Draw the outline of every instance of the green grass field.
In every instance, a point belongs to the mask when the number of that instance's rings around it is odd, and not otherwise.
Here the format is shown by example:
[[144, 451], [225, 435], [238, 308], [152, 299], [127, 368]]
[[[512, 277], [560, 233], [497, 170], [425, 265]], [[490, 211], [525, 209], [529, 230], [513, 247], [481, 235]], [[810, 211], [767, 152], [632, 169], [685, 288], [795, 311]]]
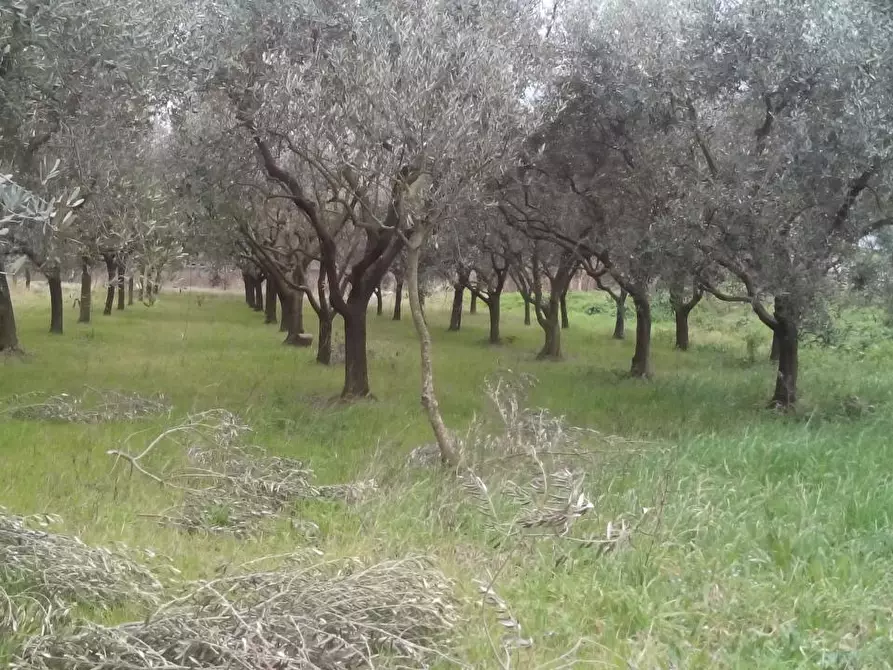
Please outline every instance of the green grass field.
[[[802, 355], [801, 408], [783, 417], [764, 409], [774, 378], [766, 356], [769, 334], [741, 309], [709, 304], [693, 313], [691, 352], [674, 352], [670, 321], [656, 323], [655, 378], [647, 382], [626, 378], [633, 342], [611, 341], [611, 307], [595, 294], [571, 295], [571, 329], [563, 334], [565, 361], [535, 362], [542, 332], [522, 326], [518, 300], [506, 297], [502, 347], [486, 345], [487, 314], [465, 315], [461, 333], [446, 333], [445, 301], [432, 298], [428, 318], [434, 334], [438, 390], [448, 424], [460, 431], [488, 408], [482, 386], [487, 376], [506, 371], [533, 373], [538, 381], [527, 402], [566, 416], [570, 423], [637, 440], [626, 455], [593, 474], [595, 513], [651, 506], [660, 519], [622, 551], [599, 557], [582, 546], [558, 565], [550, 551], [533, 543], [508, 552], [494, 548], [486, 533], [446, 504], [450, 479], [444, 472], [401, 469], [410, 449], [431, 441], [419, 404], [417, 347], [410, 322], [370, 315], [371, 381], [375, 399], [348, 405], [328, 402], [340, 389], [343, 370], [315, 365], [312, 351], [281, 347], [282, 335], [233, 295], [164, 295], [152, 309], [140, 305], [79, 327], [69, 307], [65, 336], [49, 336], [45, 296], [15, 294], [24, 359], [0, 358], [0, 398], [31, 391], [79, 393], [87, 387], [165, 394], [174, 404], [174, 416], [134, 422], [85, 425], [0, 418], [0, 504], [17, 514], [45, 512], [62, 514], [64, 530], [95, 544], [149, 547], [170, 556], [187, 578], [212, 576], [221, 566], [305, 546], [309, 540], [287, 527], [248, 540], [177, 533], [144, 516], [168, 506], [170, 493], [106, 455], [139, 430], [129, 444], [139, 445], [187, 413], [212, 408], [230, 409], [252, 424], [257, 445], [309, 462], [322, 482], [340, 482], [375, 474], [383, 488], [364, 504], [306, 503], [294, 511], [321, 528], [315, 543], [327, 556], [358, 556], [374, 559], [426, 553], [454, 580], [467, 617], [453, 643], [453, 655], [471, 667], [500, 668], [487, 637], [494, 621], [479, 605], [472, 579], [500, 570], [496, 586], [534, 645], [517, 653], [512, 668], [544, 668], [577, 645], [575, 666], [615, 668], [893, 668], [893, 392], [893, 347], [876, 339], [825, 349], [807, 346]], [[747, 333], [760, 339], [755, 361], [748, 360]]]

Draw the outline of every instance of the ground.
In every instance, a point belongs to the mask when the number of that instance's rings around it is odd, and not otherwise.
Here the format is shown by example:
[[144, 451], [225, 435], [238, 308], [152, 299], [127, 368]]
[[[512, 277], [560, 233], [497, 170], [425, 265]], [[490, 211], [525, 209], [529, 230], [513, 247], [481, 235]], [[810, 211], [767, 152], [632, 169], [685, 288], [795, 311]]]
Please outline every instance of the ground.
[[[17, 513], [49, 512], [63, 515], [61, 529], [94, 544], [148, 547], [168, 555], [187, 577], [210, 577], [223, 566], [313, 543], [326, 555], [377, 559], [425, 553], [455, 581], [466, 619], [452, 645], [453, 656], [474, 667], [501, 667], [487, 636], [493, 616], [480, 607], [472, 580], [498, 572], [496, 587], [534, 645], [515, 656], [512, 668], [544, 668], [575, 647], [578, 667], [664, 668], [885, 668], [893, 665], [893, 533], [889, 517], [893, 508], [893, 381], [891, 348], [851, 327], [834, 348], [805, 347], [801, 376], [802, 407], [795, 414], [779, 415], [765, 409], [774, 377], [767, 356], [768, 334], [739, 308], [709, 305], [693, 314], [691, 352], [672, 350], [672, 323], [665, 317], [656, 322], [655, 379], [643, 381], [626, 378], [633, 342], [610, 340], [613, 318], [608, 303], [591, 293], [571, 295], [571, 329], [563, 333], [564, 361], [536, 362], [540, 329], [522, 325], [518, 299], [507, 296], [501, 347], [486, 345], [486, 312], [464, 316], [461, 333], [447, 333], [447, 300], [433, 298], [428, 309], [435, 342], [437, 381], [446, 420], [459, 431], [488, 410], [482, 384], [496, 373], [532, 373], [538, 380], [527, 403], [566, 416], [570, 423], [632, 440], [621, 458], [604, 461], [592, 499], [605, 522], [618, 510], [638, 514], [646, 506], [655, 520], [624, 549], [601, 557], [581, 546], [561, 561], [536, 542], [498, 550], [480, 525], [463, 522], [444, 501], [450, 478], [440, 470], [408, 471], [401, 464], [413, 448], [431, 441], [419, 404], [417, 348], [410, 322], [370, 315], [372, 399], [347, 405], [329, 402], [339, 389], [343, 372], [314, 364], [312, 351], [282, 347], [280, 334], [234, 295], [165, 295], [151, 308], [139, 305], [82, 327], [68, 308], [65, 336], [49, 336], [46, 296], [15, 293], [20, 337], [28, 356], [0, 361], [0, 398], [31, 391], [80, 393], [86, 387], [164, 394], [174, 403], [173, 418], [89, 425], [0, 418], [0, 504]], [[309, 463], [322, 482], [343, 482], [375, 475], [382, 489], [365, 504], [305, 503], [294, 512], [320, 526], [313, 540], [285, 525], [248, 540], [184, 534], [159, 527], [149, 515], [169, 505], [169, 492], [105, 454], [126, 444], [136, 447], [186, 413], [213, 408], [230, 409], [252, 424], [256, 444]], [[124, 619], [133, 613], [117, 611], [105, 618]]]

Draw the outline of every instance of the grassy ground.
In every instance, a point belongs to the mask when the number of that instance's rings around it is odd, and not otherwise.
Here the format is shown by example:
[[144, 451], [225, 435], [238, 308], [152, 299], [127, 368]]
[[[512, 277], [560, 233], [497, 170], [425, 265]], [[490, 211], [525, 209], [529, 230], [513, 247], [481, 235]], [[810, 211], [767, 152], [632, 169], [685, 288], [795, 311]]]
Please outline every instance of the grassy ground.
[[[518, 656], [513, 667], [540, 668], [578, 643], [579, 666], [634, 668], [893, 668], [893, 481], [893, 377], [888, 368], [893, 356], [886, 342], [805, 349], [802, 364], [802, 408], [793, 416], [777, 416], [764, 409], [774, 374], [765, 358], [768, 335], [741, 311], [712, 305], [693, 314], [692, 352], [674, 352], [669, 321], [657, 323], [654, 379], [646, 383], [625, 378], [633, 343], [612, 341], [610, 305], [588, 293], [571, 296], [571, 329], [564, 334], [565, 361], [542, 363], [533, 360], [542, 333], [522, 326], [518, 301], [507, 297], [503, 347], [486, 346], [486, 313], [465, 317], [461, 334], [447, 334], [445, 306], [436, 301], [429, 308], [443, 408], [449, 423], [460, 429], [487, 407], [481, 390], [485, 377], [504, 370], [532, 372], [539, 380], [528, 402], [566, 416], [570, 422], [646, 442], [596, 476], [601, 486], [595, 512], [644, 506], [659, 509], [660, 524], [625, 551], [599, 558], [582, 548], [558, 566], [550, 552], [526, 545], [508, 555], [492, 548], [483, 530], [458, 520], [445, 504], [443, 475], [399, 472], [397, 466], [413, 447], [431, 441], [418, 406], [417, 351], [410, 323], [371, 316], [373, 400], [346, 406], [327, 402], [339, 389], [343, 372], [315, 365], [311, 351], [281, 347], [281, 335], [234, 296], [167, 295], [153, 308], [139, 306], [79, 327], [70, 309], [64, 337], [48, 335], [45, 297], [16, 295], [21, 338], [30, 356], [0, 361], [0, 398], [28, 391], [80, 392], [85, 386], [167, 394], [178, 415], [219, 406], [241, 414], [255, 429], [255, 441], [274, 452], [303, 458], [326, 483], [362, 477], [373, 467], [386, 483], [380, 497], [360, 507], [308, 503], [295, 511], [320, 525], [319, 548], [331, 556], [397, 557], [410, 553], [430, 553], [467, 598], [468, 621], [455, 643], [455, 655], [474, 667], [499, 667], [487, 640], [470, 581], [501, 567], [498, 589], [535, 644]], [[62, 513], [65, 529], [93, 543], [125, 542], [166, 552], [189, 577], [209, 576], [222, 565], [295, 548], [307, 540], [284, 528], [250, 541], [181, 535], [140, 516], [167, 506], [165, 490], [113, 463], [106, 454], [137, 430], [160, 431], [170, 419], [82, 426], [4, 419], [0, 425], [0, 504], [18, 513]]]

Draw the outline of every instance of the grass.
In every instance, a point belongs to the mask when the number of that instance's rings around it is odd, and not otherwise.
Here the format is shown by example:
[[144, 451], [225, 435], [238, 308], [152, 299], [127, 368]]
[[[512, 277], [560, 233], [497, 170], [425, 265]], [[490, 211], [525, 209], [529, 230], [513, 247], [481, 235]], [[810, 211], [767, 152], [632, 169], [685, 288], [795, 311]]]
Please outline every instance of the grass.
[[[522, 545], [509, 552], [496, 548], [481, 526], [446, 503], [451, 485], [442, 473], [407, 473], [398, 466], [412, 448], [431, 441], [418, 404], [418, 353], [410, 323], [370, 315], [371, 378], [375, 399], [348, 405], [328, 402], [339, 390], [343, 371], [314, 364], [312, 351], [280, 347], [281, 335], [233, 295], [166, 295], [152, 308], [138, 306], [79, 327], [70, 308], [64, 337], [48, 335], [45, 296], [15, 294], [21, 339], [28, 357], [0, 361], [0, 398], [29, 391], [78, 393], [85, 386], [147, 393], [163, 392], [174, 404], [174, 416], [218, 406], [238, 413], [255, 428], [254, 440], [272, 452], [308, 461], [322, 482], [341, 482], [376, 472], [385, 484], [380, 495], [362, 506], [307, 501], [296, 507], [296, 514], [319, 525], [314, 540], [284, 525], [252, 540], [178, 534], [142, 517], [170, 504], [158, 485], [113, 463], [106, 453], [140, 430], [136, 443], [171, 424], [168, 418], [87, 426], [4, 419], [0, 425], [0, 504], [18, 513], [60, 513], [66, 529], [89, 542], [150, 547], [170, 556], [187, 577], [212, 576], [221, 566], [315, 542], [326, 555], [392, 558], [419, 552], [431, 554], [466, 597], [467, 622], [455, 642], [455, 655], [473, 667], [499, 667], [486, 635], [493, 623], [474, 598], [472, 579], [501, 569], [496, 588], [535, 644], [517, 655], [513, 668], [542, 668], [583, 640], [576, 656], [580, 667], [655, 668], [893, 668], [893, 462], [890, 347], [875, 337], [853, 347], [805, 348], [802, 358], [802, 406], [796, 414], [781, 417], [764, 409], [774, 376], [765, 356], [769, 337], [739, 308], [712, 304], [693, 313], [691, 352], [672, 351], [672, 324], [665, 318], [655, 325], [655, 379], [645, 382], [625, 378], [633, 343], [610, 340], [613, 324], [610, 303], [591, 293], [570, 295], [571, 328], [563, 334], [565, 361], [535, 362], [541, 332], [521, 325], [520, 302], [506, 296], [502, 347], [486, 346], [487, 314], [465, 315], [461, 333], [446, 333], [447, 305], [432, 298], [428, 314], [436, 342], [437, 383], [447, 421], [459, 430], [486, 407], [482, 386], [486, 376], [506, 370], [530, 372], [539, 380], [528, 402], [566, 416], [571, 423], [648, 442], [592, 476], [600, 483], [595, 512], [654, 507], [661, 523], [625, 551], [599, 558], [581, 548], [559, 564], [544, 546]], [[747, 332], [763, 338], [757, 361], [748, 361]], [[848, 333], [859, 318], [846, 320]]]

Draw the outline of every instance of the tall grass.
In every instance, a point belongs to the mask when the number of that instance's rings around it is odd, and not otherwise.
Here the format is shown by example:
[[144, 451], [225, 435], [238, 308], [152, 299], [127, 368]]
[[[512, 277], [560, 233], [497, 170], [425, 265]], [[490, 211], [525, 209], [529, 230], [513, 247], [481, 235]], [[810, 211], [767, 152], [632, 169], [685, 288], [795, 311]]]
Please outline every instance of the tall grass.
[[[661, 519], [626, 550], [600, 557], [580, 546], [564, 561], [537, 544], [495, 545], [480, 523], [452, 504], [454, 484], [441, 471], [407, 471], [402, 465], [410, 450], [430, 440], [419, 405], [417, 348], [410, 325], [370, 314], [372, 400], [346, 405], [331, 401], [341, 386], [342, 370], [315, 365], [312, 351], [280, 346], [281, 334], [232, 295], [166, 295], [152, 308], [137, 306], [79, 327], [70, 308], [65, 336], [50, 336], [45, 296], [15, 294], [25, 358], [0, 361], [0, 397], [31, 391], [78, 393], [85, 386], [167, 395], [177, 415], [217, 407], [237, 412], [254, 427], [253, 440], [273, 453], [301, 458], [327, 483], [375, 474], [384, 486], [379, 496], [361, 507], [313, 501], [299, 504], [295, 514], [320, 526], [313, 539], [284, 524], [249, 540], [176, 533], [143, 516], [169, 504], [169, 492], [110, 459], [105, 452], [159, 433], [171, 419], [86, 425], [3, 419], [0, 425], [0, 504], [18, 513], [53, 512], [64, 516], [65, 529], [95, 543], [124, 542], [165, 552], [188, 577], [210, 576], [227, 564], [314, 543], [327, 555], [383, 558], [430, 552], [467, 597], [466, 624], [455, 654], [473, 667], [499, 667], [488, 637], [494, 615], [480, 607], [472, 579], [500, 570], [496, 586], [534, 645], [519, 652], [514, 668], [539, 668], [578, 644], [578, 665], [626, 668], [893, 668], [893, 531], [893, 463], [890, 354], [884, 343], [830, 350], [806, 347], [802, 364], [802, 408], [794, 415], [779, 416], [764, 409], [774, 375], [766, 355], [769, 337], [740, 310], [712, 304], [693, 313], [691, 352], [673, 352], [671, 322], [658, 320], [655, 337], [655, 379], [647, 382], [626, 378], [633, 343], [613, 341], [611, 304], [594, 294], [571, 295], [571, 329], [564, 334], [565, 361], [536, 362], [541, 331], [522, 325], [519, 301], [506, 297], [502, 347], [486, 345], [487, 314], [465, 315], [461, 333], [447, 333], [448, 310], [439, 298], [430, 300], [428, 317], [435, 339], [437, 381], [447, 422], [459, 430], [488, 409], [481, 389], [487, 376], [506, 371], [532, 373], [538, 380], [528, 403], [548, 408], [574, 424], [639, 440], [641, 445], [592, 474], [600, 484], [595, 513], [648, 508]], [[748, 360], [746, 332], [765, 338], [756, 361]]]

